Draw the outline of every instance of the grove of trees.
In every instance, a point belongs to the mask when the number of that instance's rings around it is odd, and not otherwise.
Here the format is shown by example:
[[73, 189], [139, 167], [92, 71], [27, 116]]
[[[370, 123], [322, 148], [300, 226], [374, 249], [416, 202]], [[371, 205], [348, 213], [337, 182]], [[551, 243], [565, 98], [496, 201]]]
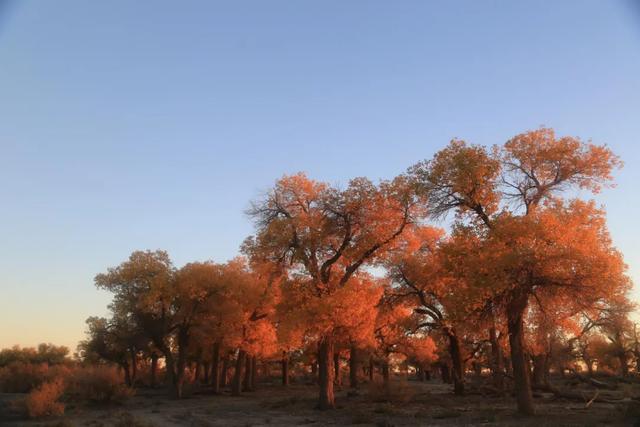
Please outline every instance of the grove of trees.
[[[361, 382], [380, 378], [385, 385], [398, 369], [410, 369], [421, 379], [437, 375], [453, 385], [454, 394], [467, 393], [472, 379], [495, 394], [514, 393], [519, 413], [535, 414], [534, 388], [559, 392], [549, 381], [549, 374], [590, 376], [596, 371], [610, 371], [626, 377], [640, 371], [639, 332], [628, 316], [635, 308], [628, 295], [631, 285], [621, 253], [612, 245], [603, 208], [577, 197], [612, 185], [612, 172], [622, 164], [609, 148], [571, 137], [557, 137], [552, 129], [543, 128], [515, 136], [506, 143], [489, 148], [455, 139], [430, 159], [416, 163], [401, 175], [375, 184], [366, 178], [353, 178], [344, 189], [311, 179], [302, 173], [283, 177], [261, 198], [252, 202], [248, 214], [255, 224], [255, 232], [242, 243], [240, 256], [226, 263], [195, 262], [176, 268], [165, 251], [135, 251], [126, 261], [96, 276], [95, 286], [113, 293], [109, 318], [89, 317], [87, 338], [79, 347], [84, 360], [118, 364], [128, 384], [137, 384], [143, 366], [152, 386], [166, 385], [177, 399], [183, 396], [185, 383], [201, 383], [216, 392], [227, 386], [235, 396], [258, 387], [258, 379], [276, 369], [285, 388], [296, 377], [317, 383], [319, 409], [335, 408], [334, 385], [357, 388]], [[452, 219], [447, 231], [441, 227], [443, 217]]]

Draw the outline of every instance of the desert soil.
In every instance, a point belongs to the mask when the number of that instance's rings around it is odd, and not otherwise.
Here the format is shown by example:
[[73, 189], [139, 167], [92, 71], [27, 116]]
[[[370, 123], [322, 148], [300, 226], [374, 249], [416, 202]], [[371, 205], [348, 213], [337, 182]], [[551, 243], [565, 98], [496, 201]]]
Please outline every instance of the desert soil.
[[204, 390], [195, 391], [188, 397], [180, 401], [167, 398], [165, 390], [139, 390], [135, 396], [124, 404], [103, 406], [78, 405], [68, 401], [65, 416], [42, 420], [24, 420], [11, 407], [11, 402], [20, 399], [20, 395], [0, 395], [0, 426], [90, 426], [94, 427], [157, 426], [298, 426], [353, 425], [386, 426], [475, 426], [553, 426], [640, 425], [637, 402], [629, 400], [618, 404], [594, 402], [587, 407], [586, 403], [594, 393], [585, 391], [585, 402], [555, 399], [550, 395], [541, 395], [536, 399], [538, 413], [535, 417], [521, 418], [515, 412], [515, 403], [512, 397], [493, 397], [476, 394], [458, 397], [451, 394], [451, 386], [432, 382], [399, 381], [394, 383], [394, 397], [391, 402], [385, 400], [380, 390], [364, 386], [357, 394], [340, 388], [336, 394], [338, 409], [331, 411], [321, 411], [314, 409], [317, 390], [313, 385], [293, 385], [286, 389], [276, 385], [261, 385], [257, 391], [245, 393], [240, 397], [234, 397], [225, 392], [215, 396]]

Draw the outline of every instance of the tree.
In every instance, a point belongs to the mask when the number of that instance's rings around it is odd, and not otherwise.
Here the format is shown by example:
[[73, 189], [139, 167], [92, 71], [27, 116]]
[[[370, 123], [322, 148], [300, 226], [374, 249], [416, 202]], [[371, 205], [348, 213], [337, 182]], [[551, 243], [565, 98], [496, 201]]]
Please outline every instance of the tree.
[[[419, 163], [411, 168], [410, 172], [433, 217], [440, 217], [452, 210], [456, 211], [459, 223], [467, 218], [478, 229], [476, 235], [495, 241], [494, 233], [504, 240], [500, 249], [505, 256], [519, 262], [518, 254], [522, 249], [521, 232], [533, 238], [530, 232], [550, 217], [534, 218], [525, 226], [526, 220], [518, 217], [528, 218], [547, 202], [557, 202], [560, 191], [572, 186], [596, 192], [611, 180], [611, 171], [622, 163], [606, 146], [598, 146], [570, 137], [556, 138], [554, 131], [545, 128], [517, 135], [502, 146], [495, 146], [491, 153], [481, 146], [469, 146], [465, 142], [456, 140], [434, 156], [433, 160]], [[534, 414], [533, 402], [523, 348], [523, 320], [531, 292], [538, 284], [522, 285], [522, 278], [518, 274], [527, 274], [522, 268], [517, 275], [502, 279], [511, 280], [509, 291], [502, 289], [498, 299], [506, 311], [519, 412]], [[495, 229], [503, 226], [496, 223], [519, 225], [521, 229], [510, 228], [506, 233]], [[485, 309], [493, 311], [493, 299], [489, 299]], [[497, 246], [482, 250], [498, 250]], [[488, 266], [493, 261], [486, 259]]]
[[466, 309], [469, 303], [464, 281], [450, 275], [446, 269], [444, 255], [441, 250], [441, 246], [444, 242], [444, 231], [433, 227], [423, 226], [414, 228], [404, 236], [400, 244], [393, 250], [389, 251], [385, 264], [392, 287], [390, 296], [411, 304], [419, 319], [415, 329], [425, 329], [442, 333], [448, 342], [448, 348], [453, 368], [454, 392], [458, 395], [464, 394], [464, 366], [459, 331], [463, 322], [470, 322], [469, 313]]
[[[302, 174], [281, 178], [263, 200], [254, 203], [249, 212], [256, 222], [256, 236], [248, 242], [263, 258], [286, 268], [290, 275], [296, 276], [296, 282], [302, 293], [323, 301], [335, 300], [335, 294], [346, 289], [356, 289], [357, 285], [352, 285], [358, 271], [395, 241], [413, 221], [416, 208], [414, 198], [406, 180], [401, 177], [389, 182], [383, 181], [378, 186], [363, 178], [353, 179], [345, 190], [339, 190], [326, 184], [311, 180]], [[320, 366], [320, 385], [319, 408], [324, 409], [334, 408], [333, 377], [334, 329], [324, 327], [318, 338], [318, 358]]]
[[120, 316], [129, 318], [135, 322], [137, 328], [161, 351], [165, 358], [167, 372], [170, 376], [174, 395], [181, 398], [189, 342], [194, 329], [203, 320], [208, 306], [206, 302], [218, 294], [218, 267], [212, 263], [189, 263], [176, 272], [167, 253], [163, 251], [138, 251], [133, 253], [128, 260], [102, 274], [97, 275], [95, 281], [97, 286], [114, 292], [114, 299], [110, 309]]

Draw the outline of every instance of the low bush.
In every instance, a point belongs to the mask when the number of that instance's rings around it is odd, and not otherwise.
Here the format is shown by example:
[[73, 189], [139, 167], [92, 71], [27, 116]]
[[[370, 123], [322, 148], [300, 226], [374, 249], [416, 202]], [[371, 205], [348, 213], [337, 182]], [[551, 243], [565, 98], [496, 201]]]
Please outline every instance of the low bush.
[[33, 364], [16, 362], [0, 369], [0, 392], [21, 393], [29, 393], [26, 398], [18, 400], [15, 405], [16, 409], [33, 418], [64, 414], [65, 402], [90, 402], [99, 403], [122, 402], [133, 395], [133, 390], [122, 383], [122, 376], [116, 368], [107, 366], [71, 367], [60, 365], [50, 367], [46, 364]]
[[69, 371], [68, 367], [62, 365], [58, 365], [51, 367], [45, 363], [40, 363], [36, 364], [21, 362], [12, 362], [7, 366], [0, 368], [0, 392], [11, 393], [27, 393], [35, 389], [44, 383], [49, 382], [67, 375]]
[[60, 400], [64, 392], [65, 387], [64, 382], [60, 377], [52, 381], [44, 383], [37, 388], [31, 391], [25, 400], [25, 406], [28, 416], [32, 418], [63, 415], [65, 406]]
[[122, 376], [116, 368], [107, 366], [96, 366], [94, 367], [80, 367], [72, 370], [66, 378], [66, 395], [76, 401], [83, 400], [100, 403], [117, 402], [121, 402], [127, 399], [133, 395], [133, 390], [122, 383]]

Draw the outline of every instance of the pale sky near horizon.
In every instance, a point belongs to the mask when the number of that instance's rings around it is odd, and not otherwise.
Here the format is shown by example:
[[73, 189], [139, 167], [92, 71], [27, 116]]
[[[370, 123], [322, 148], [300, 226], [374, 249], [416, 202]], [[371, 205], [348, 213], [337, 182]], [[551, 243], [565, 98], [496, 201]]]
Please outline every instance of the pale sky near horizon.
[[640, 9], [630, 1], [402, 1], [128, 1], [90, 2], [78, 0], [0, 2], [0, 347], [50, 342], [75, 348], [89, 315], [105, 315], [109, 296], [93, 287], [94, 275], [125, 260], [136, 249], [167, 249], [177, 266], [195, 260], [224, 261], [235, 256], [242, 241], [253, 229], [243, 212], [251, 201], [283, 174], [305, 171], [313, 178], [343, 185], [352, 177], [391, 178], [419, 160], [430, 157], [454, 137], [481, 144], [501, 143], [517, 133], [546, 125], [558, 132], [608, 144], [626, 163], [616, 174], [617, 187], [596, 197], [606, 207], [613, 240], [625, 255], [633, 280], [640, 282], [640, 232], [638, 227], [640, 168]]

